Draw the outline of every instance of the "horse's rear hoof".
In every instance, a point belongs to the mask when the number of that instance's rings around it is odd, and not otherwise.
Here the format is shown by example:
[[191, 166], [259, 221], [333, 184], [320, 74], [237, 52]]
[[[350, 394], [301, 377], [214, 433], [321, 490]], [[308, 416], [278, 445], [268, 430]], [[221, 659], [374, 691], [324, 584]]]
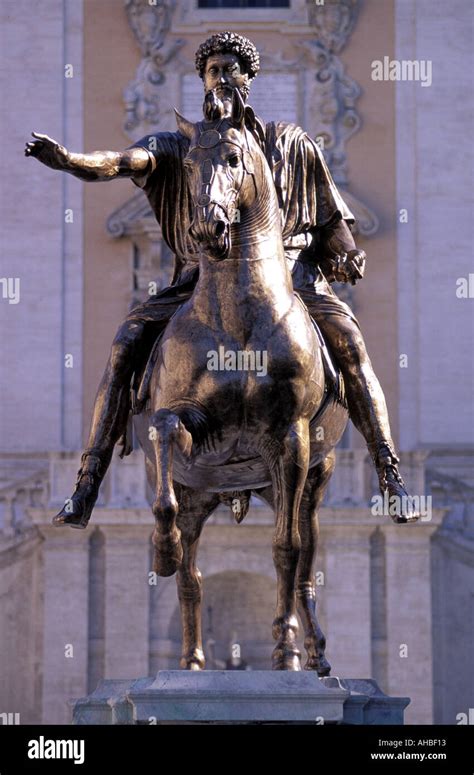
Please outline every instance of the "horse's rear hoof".
[[325, 657], [319, 658], [312, 657], [307, 659], [304, 669], [307, 670], [316, 671], [319, 677], [326, 677], [330, 675], [331, 670], [331, 666]]

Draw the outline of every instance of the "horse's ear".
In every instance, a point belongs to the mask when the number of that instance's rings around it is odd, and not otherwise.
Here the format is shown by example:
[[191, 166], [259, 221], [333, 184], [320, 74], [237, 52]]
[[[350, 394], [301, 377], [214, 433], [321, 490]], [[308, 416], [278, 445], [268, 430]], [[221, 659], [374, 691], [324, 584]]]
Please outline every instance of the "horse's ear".
[[192, 140], [194, 136], [194, 123], [190, 122], [185, 118], [174, 108], [178, 128], [181, 133], [190, 140]]
[[234, 88], [232, 98], [232, 122], [236, 128], [241, 129], [245, 126], [245, 103], [240, 92], [238, 88]]

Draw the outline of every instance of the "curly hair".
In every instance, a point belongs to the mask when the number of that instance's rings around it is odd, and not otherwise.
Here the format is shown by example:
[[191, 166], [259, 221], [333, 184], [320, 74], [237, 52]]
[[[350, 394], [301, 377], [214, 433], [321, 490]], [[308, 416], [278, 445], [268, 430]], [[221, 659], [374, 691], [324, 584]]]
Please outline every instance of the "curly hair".
[[195, 58], [196, 68], [199, 72], [199, 76], [203, 79], [207, 59], [212, 55], [219, 54], [233, 53], [241, 60], [245, 71], [251, 81], [256, 76], [260, 68], [260, 63], [259, 54], [254, 44], [248, 39], [236, 33], [227, 31], [215, 34], [209, 38], [202, 44], [198, 48]]

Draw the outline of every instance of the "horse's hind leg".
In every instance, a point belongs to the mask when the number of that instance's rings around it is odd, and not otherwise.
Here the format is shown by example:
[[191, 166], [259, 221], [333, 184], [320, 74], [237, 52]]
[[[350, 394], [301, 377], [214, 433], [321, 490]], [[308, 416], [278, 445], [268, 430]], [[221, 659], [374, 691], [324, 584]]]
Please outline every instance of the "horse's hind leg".
[[201, 604], [202, 596], [202, 585], [201, 574], [196, 564], [196, 557], [200, 536], [206, 520], [218, 505], [220, 501], [218, 494], [210, 493], [203, 493], [179, 485], [178, 496], [180, 506], [177, 521], [181, 534], [181, 541], [183, 549], [183, 559], [177, 573], [177, 585], [183, 633], [182, 652], [180, 667], [189, 670], [199, 670], [205, 668], [205, 660], [202, 644]]
[[273, 557], [277, 575], [277, 606], [276, 615], [273, 625], [273, 636], [277, 643], [272, 655], [272, 670], [300, 670], [300, 653], [296, 643], [298, 631], [298, 623], [296, 615], [295, 576], [298, 564], [300, 548], [299, 521], [299, 508], [308, 471], [309, 457], [309, 427], [307, 421], [299, 420], [291, 428], [285, 440], [283, 453], [274, 464], [270, 466], [273, 486], [276, 517], [276, 527], [273, 543]]
[[156, 462], [156, 497], [152, 507], [156, 522], [155, 528], [152, 539], [155, 550], [153, 568], [156, 573], [161, 576], [170, 576], [174, 574], [182, 561], [183, 551], [179, 529], [176, 524], [176, 519], [178, 512], [178, 505], [173, 486], [173, 450], [175, 443], [183, 454], [189, 455], [192, 447], [192, 437], [176, 414], [166, 409], [161, 409], [151, 417], [150, 425], [155, 431], [153, 439]]
[[296, 586], [298, 610], [305, 632], [304, 644], [307, 654], [306, 670], [316, 670], [319, 676], [329, 675], [331, 667], [325, 656], [325, 637], [319, 625], [316, 614], [316, 593], [314, 579], [314, 564], [316, 556], [319, 532], [318, 511], [335, 464], [335, 455], [333, 451], [325, 458], [321, 464], [309, 470], [303, 494], [299, 516], [299, 527], [301, 542], [301, 547], [296, 576]]

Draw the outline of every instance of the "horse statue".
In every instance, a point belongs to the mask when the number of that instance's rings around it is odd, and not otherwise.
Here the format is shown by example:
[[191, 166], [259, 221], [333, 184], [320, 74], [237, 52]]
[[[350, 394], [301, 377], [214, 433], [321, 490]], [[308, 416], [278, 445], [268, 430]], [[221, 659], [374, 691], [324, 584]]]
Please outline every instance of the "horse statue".
[[[244, 103], [235, 89], [232, 108], [213, 120], [192, 124], [177, 113], [178, 130], [189, 139], [189, 149], [184, 161], [192, 204], [191, 238], [200, 248], [198, 281], [191, 298], [174, 313], [155, 349], [147, 408], [135, 419], [138, 438], [146, 456], [147, 477], [155, 497], [152, 508], [156, 523], [153, 535], [155, 573], [166, 577], [176, 573], [183, 632], [181, 668], [192, 670], [205, 669], [201, 624], [202, 580], [195, 559], [204, 523], [221, 502], [232, 503], [237, 523], [244, 519], [251, 493], [265, 500], [274, 510], [276, 523], [273, 541], [273, 557], [277, 578], [277, 601], [272, 633], [276, 643], [272, 656], [273, 670], [300, 670], [297, 609], [305, 630], [304, 646], [307, 653], [305, 668], [327, 676], [331, 668], [324, 654], [325, 640], [316, 616], [314, 570], [318, 538], [318, 510], [335, 464], [334, 448], [343, 433], [348, 418], [341, 377], [331, 364], [321, 336], [294, 288], [284, 251], [277, 195], [268, 163], [253, 134], [245, 127]], [[267, 368], [251, 368], [257, 354]], [[209, 367], [217, 352], [221, 368]]]

